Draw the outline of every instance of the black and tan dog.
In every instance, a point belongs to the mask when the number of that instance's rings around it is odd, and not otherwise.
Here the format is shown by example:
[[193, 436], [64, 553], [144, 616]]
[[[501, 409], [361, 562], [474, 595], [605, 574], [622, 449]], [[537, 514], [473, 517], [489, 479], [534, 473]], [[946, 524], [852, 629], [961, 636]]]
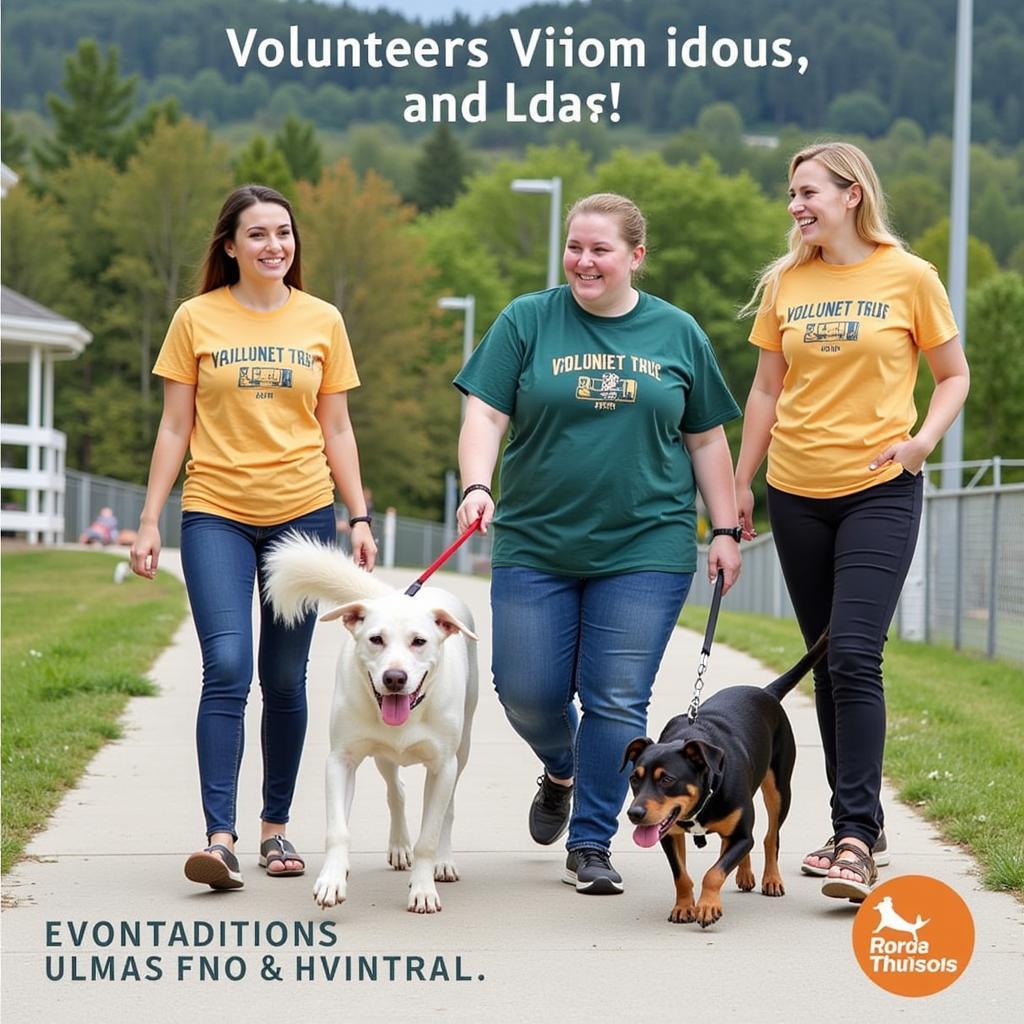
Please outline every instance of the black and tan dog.
[[[622, 766], [633, 762], [630, 783], [634, 797], [627, 816], [635, 825], [634, 842], [646, 848], [660, 841], [671, 865], [677, 895], [668, 920], [675, 923], [695, 922], [705, 928], [722, 917], [721, 890], [728, 875], [736, 867], [738, 888], [747, 892], [756, 886], [749, 853], [753, 847], [754, 791], [760, 786], [768, 814], [762, 893], [769, 896], [785, 895], [778, 862], [780, 828], [788, 813], [791, 795], [790, 786], [796, 751], [794, 737], [781, 700], [827, 651], [827, 631], [794, 667], [766, 687], [732, 686], [714, 694], [701, 708], [693, 725], [685, 714], [670, 719], [656, 743], [646, 736], [632, 740], [625, 750]], [[685, 837], [688, 832], [701, 847], [708, 832], [721, 835], [720, 857], [704, 876], [699, 900], [694, 901], [694, 887], [685, 867]]]

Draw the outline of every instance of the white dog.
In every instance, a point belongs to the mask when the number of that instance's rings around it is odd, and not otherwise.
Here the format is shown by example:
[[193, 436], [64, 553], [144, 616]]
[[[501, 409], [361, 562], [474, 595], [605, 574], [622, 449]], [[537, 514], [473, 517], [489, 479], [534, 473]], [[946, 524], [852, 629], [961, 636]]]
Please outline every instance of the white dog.
[[[385, 781], [391, 819], [387, 858], [396, 871], [412, 867], [408, 911], [431, 914], [442, 909], [435, 881], [457, 881], [458, 875], [451, 848], [455, 788], [469, 754], [471, 722], [477, 701], [478, 673], [472, 615], [461, 601], [439, 588], [424, 588], [413, 598], [394, 590], [356, 566], [341, 550], [291, 535], [267, 556], [267, 596], [279, 617], [294, 622], [321, 600], [337, 605], [320, 620], [341, 619], [347, 629], [338, 663], [330, 726], [330, 751], [326, 768], [327, 833], [325, 862], [314, 886], [314, 898], [323, 909], [341, 903], [346, 899], [350, 844], [349, 822], [357, 766], [372, 755]], [[424, 763], [426, 774], [421, 832], [412, 851], [405, 819], [405, 800], [397, 766]]]

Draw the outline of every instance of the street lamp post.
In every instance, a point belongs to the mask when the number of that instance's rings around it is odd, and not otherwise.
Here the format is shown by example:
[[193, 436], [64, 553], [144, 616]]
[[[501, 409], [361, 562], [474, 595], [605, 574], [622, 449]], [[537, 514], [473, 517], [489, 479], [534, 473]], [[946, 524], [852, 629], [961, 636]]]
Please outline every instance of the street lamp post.
[[549, 179], [516, 179], [511, 182], [511, 189], [515, 192], [549, 194], [551, 198], [550, 208], [547, 288], [555, 288], [559, 282], [559, 256], [561, 248], [561, 230], [562, 182], [560, 176]]
[[[437, 303], [440, 308], [453, 311], [463, 311], [464, 318], [463, 353], [462, 366], [464, 367], [472, 354], [474, 346], [475, 314], [475, 295], [468, 295], [461, 297], [450, 296], [440, 298]], [[466, 396], [462, 395], [462, 417], [464, 420], [466, 405]]]
[[[461, 297], [449, 296], [438, 299], [438, 306], [442, 309], [452, 311], [462, 311], [464, 315], [463, 350], [462, 366], [464, 367], [472, 354], [474, 346], [475, 314], [475, 295], [469, 295]], [[458, 491], [457, 474], [449, 470], [446, 474], [445, 532], [446, 544], [455, 533], [455, 512], [458, 505]], [[468, 574], [470, 567], [468, 545], [464, 545], [457, 554], [457, 567], [459, 572]], [[465, 420], [467, 397], [463, 394], [461, 400], [461, 421]]]
[[[971, 113], [971, 89], [973, 0], [959, 0], [956, 40], [954, 113], [949, 260], [949, 295], [952, 309], [960, 330], [960, 343], [966, 347], [967, 328], [966, 319], [967, 253], [969, 207], [969, 192]], [[943, 465], [941, 484], [942, 489], [954, 489], [962, 487], [963, 431], [963, 409], [944, 436], [941, 460]]]

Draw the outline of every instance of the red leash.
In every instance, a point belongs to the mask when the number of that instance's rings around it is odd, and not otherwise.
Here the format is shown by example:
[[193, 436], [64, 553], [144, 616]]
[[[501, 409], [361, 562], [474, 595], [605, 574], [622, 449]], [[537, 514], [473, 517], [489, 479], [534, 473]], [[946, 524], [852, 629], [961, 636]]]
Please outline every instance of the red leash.
[[457, 549], [470, 538], [473, 533], [480, 527], [482, 520], [482, 515], [440, 555], [404, 592], [407, 596], [415, 596], [429, 577], [452, 556]]

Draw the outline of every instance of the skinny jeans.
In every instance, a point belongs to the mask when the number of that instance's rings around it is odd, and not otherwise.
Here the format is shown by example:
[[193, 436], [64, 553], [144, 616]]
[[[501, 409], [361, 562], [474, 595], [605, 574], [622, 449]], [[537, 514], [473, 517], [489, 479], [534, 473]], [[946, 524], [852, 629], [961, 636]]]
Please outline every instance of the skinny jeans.
[[922, 509], [923, 479], [904, 471], [899, 477], [849, 495], [824, 499], [802, 497], [768, 486], [768, 510], [779, 560], [803, 637], [808, 647], [830, 626], [829, 654], [813, 669], [815, 701], [830, 791], [833, 833], [838, 838], [857, 837], [871, 848], [884, 825], [880, 796], [886, 721], [881, 658], [888, 631], [915, 549]]
[[201, 792], [207, 835], [224, 831], [236, 838], [236, 808], [239, 771], [244, 747], [244, 716], [253, 673], [253, 586], [258, 580], [261, 594], [257, 666], [263, 701], [260, 734], [263, 766], [262, 821], [287, 823], [307, 725], [306, 668], [316, 615], [313, 611], [293, 628], [282, 624], [262, 597], [264, 589], [263, 556], [290, 530], [327, 542], [334, 542], [336, 526], [332, 505], [274, 526], [253, 526], [208, 513], [183, 512], [181, 554], [188, 595], [202, 653], [202, 686], [197, 717], [196, 736]]

